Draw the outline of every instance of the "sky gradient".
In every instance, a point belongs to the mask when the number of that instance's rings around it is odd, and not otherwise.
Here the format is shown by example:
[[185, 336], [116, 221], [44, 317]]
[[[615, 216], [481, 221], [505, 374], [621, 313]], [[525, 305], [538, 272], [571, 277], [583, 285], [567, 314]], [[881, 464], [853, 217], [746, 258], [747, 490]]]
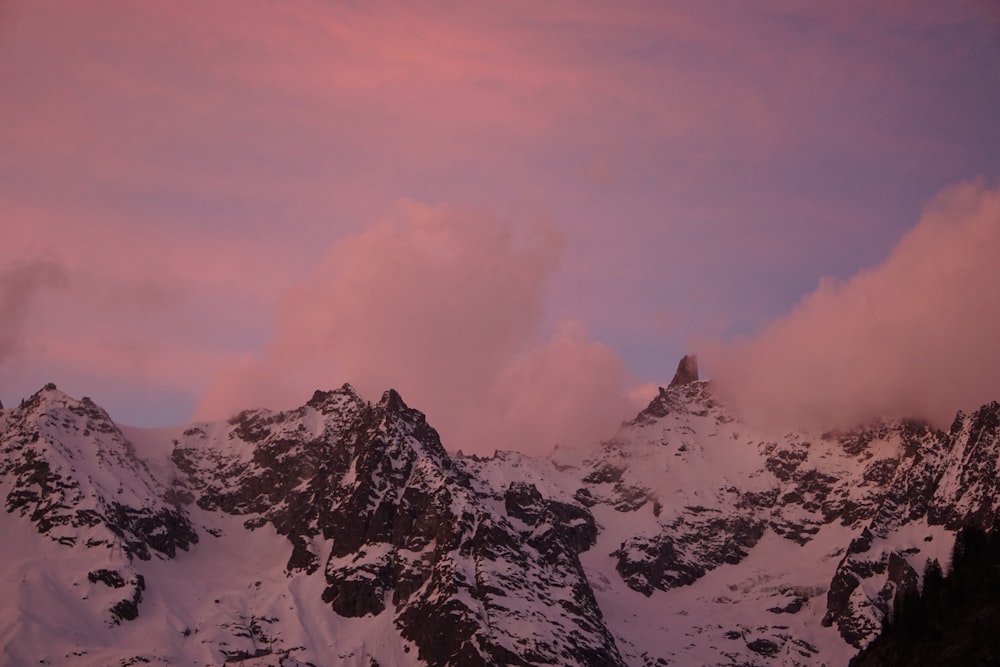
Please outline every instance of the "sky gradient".
[[949, 412], [1000, 396], [1000, 272], [1000, 11], [994, 2], [672, 2], [432, 3], [427, 8], [379, 2], [12, 2], [0, 4], [0, 399], [11, 404], [51, 380], [73, 395], [89, 395], [125, 424], [162, 425], [219, 417], [250, 406], [287, 407], [303, 403], [313, 390], [353, 382], [371, 400], [391, 385], [430, 417], [450, 449], [547, 451], [553, 444], [603, 437], [668, 381], [681, 354], [692, 350], [742, 410], [766, 420], [852, 421], [887, 412], [947, 420]]

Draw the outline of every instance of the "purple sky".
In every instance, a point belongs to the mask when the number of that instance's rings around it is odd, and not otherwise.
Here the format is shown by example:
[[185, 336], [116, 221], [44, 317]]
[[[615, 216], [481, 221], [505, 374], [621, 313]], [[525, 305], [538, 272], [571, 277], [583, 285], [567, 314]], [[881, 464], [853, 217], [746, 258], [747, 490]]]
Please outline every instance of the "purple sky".
[[[314, 389], [351, 382], [372, 399], [390, 385], [428, 414], [453, 450], [546, 449], [553, 443], [603, 435], [669, 378], [684, 351], [706, 349], [706, 372], [753, 379], [780, 348], [811, 350], [801, 338], [830, 329], [823, 317], [859, 317], [857, 275], [870, 271], [895, 285], [920, 285], [902, 274], [941, 244], [926, 208], [966, 183], [965, 198], [943, 224], [979, 240], [955, 246], [958, 259], [978, 248], [975, 268], [1000, 255], [992, 200], [1000, 181], [1000, 12], [995, 2], [588, 2], [432, 3], [425, 7], [376, 2], [12, 2], [0, 5], [0, 399], [11, 404], [51, 380], [73, 395], [89, 395], [124, 423], [159, 425], [222, 415], [241, 407], [300, 405]], [[962, 332], [912, 346], [915, 356], [981, 344]], [[994, 292], [993, 273], [972, 272], [953, 289]], [[889, 328], [854, 342], [877, 353], [897, 335]], [[994, 373], [996, 353], [977, 349], [971, 368]], [[896, 303], [914, 299], [901, 288], [870, 291]], [[995, 300], [984, 300], [985, 342], [993, 331]], [[898, 246], [907, 235], [934, 240], [911, 251]], [[804, 305], [824, 313], [784, 326]], [[920, 362], [903, 356], [882, 375]], [[821, 383], [829, 370], [819, 366], [807, 380]], [[953, 304], [955, 294], [943, 291], [932, 303]], [[845, 351], [837, 358], [872, 367]], [[977, 320], [976, 310], [951, 315]]]

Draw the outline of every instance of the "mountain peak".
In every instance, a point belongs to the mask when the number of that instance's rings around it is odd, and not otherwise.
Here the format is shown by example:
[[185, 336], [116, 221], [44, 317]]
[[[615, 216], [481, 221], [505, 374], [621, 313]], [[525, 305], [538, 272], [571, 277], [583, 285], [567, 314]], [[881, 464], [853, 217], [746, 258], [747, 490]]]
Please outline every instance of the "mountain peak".
[[38, 410], [44, 405], [50, 407], [61, 407], [78, 406], [81, 402], [60, 391], [55, 384], [50, 382], [26, 399], [21, 401], [20, 408], [30, 410]]
[[[1000, 403], [958, 416], [949, 434], [914, 421], [884, 422], [845, 433], [766, 433], [740, 422], [699, 378], [695, 356], [684, 356], [669, 387], [661, 387], [647, 408], [581, 462], [503, 452], [491, 458], [451, 458], [423, 414], [390, 388], [377, 402], [363, 400], [350, 385], [315, 393], [306, 405], [287, 411], [250, 410], [231, 420], [168, 430], [119, 427], [92, 401], [46, 386], [16, 409], [0, 413], [0, 533], [8, 535], [0, 565], [21, 576], [0, 577], [0, 595], [18, 602], [1, 620], [10, 663], [134, 664], [170, 651], [178, 664], [282, 661], [292, 664], [393, 664], [428, 667], [546, 664], [635, 667], [665, 664], [762, 665], [844, 664], [891, 619], [893, 604], [920, 589], [919, 573], [928, 559], [946, 560], [954, 533], [964, 526], [991, 527], [1000, 515], [996, 463], [1000, 446]], [[179, 620], [154, 637], [147, 632], [164, 617]]]
[[394, 389], [390, 388], [384, 392], [379, 403], [379, 405], [385, 406], [388, 411], [395, 411], [407, 410], [409, 409], [399, 393]]
[[331, 416], [337, 421], [344, 419], [350, 420], [364, 411], [367, 403], [350, 384], [345, 383], [339, 388], [328, 391], [316, 390], [304, 407], [310, 408], [326, 416]]
[[685, 355], [680, 361], [674, 376], [669, 386], [672, 387], [698, 382], [699, 378], [697, 359], [696, 355]]

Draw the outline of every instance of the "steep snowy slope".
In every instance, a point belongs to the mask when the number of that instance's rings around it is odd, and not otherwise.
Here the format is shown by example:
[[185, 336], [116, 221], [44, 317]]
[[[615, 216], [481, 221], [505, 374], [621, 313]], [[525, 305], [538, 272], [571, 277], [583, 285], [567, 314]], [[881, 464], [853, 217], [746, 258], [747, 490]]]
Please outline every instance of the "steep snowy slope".
[[548, 463], [510, 455], [470, 463], [477, 477], [500, 486], [521, 475], [555, 498], [576, 500], [589, 508], [599, 528], [596, 546], [580, 557], [624, 658], [631, 664], [726, 664], [839, 665], [877, 633], [897, 594], [916, 585], [928, 558], [946, 562], [954, 529], [970, 520], [987, 527], [995, 518], [998, 417], [991, 404], [970, 417], [959, 415], [949, 435], [917, 422], [882, 423], [844, 433], [760, 433], [738, 422], [714, 397], [710, 385], [699, 381], [692, 363], [684, 359], [672, 386], [661, 390], [650, 406], [579, 464], [579, 452], [556, 453]]
[[[654, 664], [659, 658], [670, 664], [769, 664], [792, 665], [844, 664], [858, 643], [872, 637], [887, 606], [871, 610], [871, 599], [882, 600], [887, 580], [883, 566], [897, 550], [920, 570], [923, 558], [939, 556], [943, 531], [921, 523], [927, 497], [893, 485], [908, 467], [907, 447], [938, 447], [941, 436], [916, 425], [885, 426], [853, 433], [820, 435], [755, 433], [739, 423], [713, 398], [709, 385], [695, 381], [663, 390], [647, 409], [609, 441], [582, 467], [577, 497], [588, 501], [602, 531], [596, 548], [582, 557], [588, 571], [617, 573], [596, 593], [624, 653], [638, 664]], [[906, 540], [880, 554], [874, 570], [847, 574], [843, 561], [855, 537], [881, 521], [895, 529], [908, 521]], [[865, 587], [842, 603], [831, 586], [838, 576], [849, 586], [865, 578]], [[631, 619], [613, 614], [614, 607], [624, 611], [647, 610]], [[911, 509], [888, 518], [889, 509], [904, 505]], [[906, 496], [906, 504], [891, 496], [894, 488]], [[862, 619], [877, 623], [856, 630]], [[921, 540], [939, 538], [932, 549]], [[667, 619], [656, 610], [672, 610]], [[635, 593], [649, 597], [644, 604]]]
[[544, 460], [504, 451], [490, 458], [450, 456], [427, 421], [391, 390], [371, 405], [348, 387], [317, 393], [302, 407], [285, 412], [248, 411], [226, 421], [155, 430], [120, 427], [87, 398], [77, 401], [48, 386], [13, 409], [0, 411], [0, 530], [0, 592], [9, 602], [0, 614], [0, 638], [8, 664], [339, 665], [842, 665], [877, 632], [896, 595], [916, 585], [927, 558], [946, 562], [955, 529], [968, 522], [990, 527], [997, 517], [1000, 405], [958, 416], [948, 434], [915, 422], [883, 423], [845, 433], [765, 433], [748, 428], [726, 410], [687, 359], [675, 379], [636, 418], [592, 451], [563, 450]]
[[[4, 592], [19, 602], [3, 620], [4, 648], [8, 661], [106, 665], [148, 661], [185, 665], [218, 663], [348, 665], [622, 664], [576, 555], [594, 541], [594, 526], [585, 510], [545, 500], [527, 485], [516, 485], [495, 496], [476, 491], [464, 470], [454, 464], [421, 414], [407, 407], [393, 391], [371, 406], [346, 387], [333, 392], [318, 392], [304, 407], [286, 413], [246, 412], [224, 424], [197, 424], [174, 432], [128, 429], [135, 445], [85, 401], [77, 402], [48, 387], [9, 415], [4, 435], [5, 473], [0, 491], [7, 497], [6, 534], [18, 536], [18, 546], [5, 554]], [[168, 516], [192, 539], [180, 544], [158, 525], [148, 532], [106, 518], [131, 517], [134, 504], [153, 517]], [[56, 541], [42, 544], [43, 559], [31, 559], [40, 540], [33, 528]], [[149, 452], [149, 465], [134, 456], [136, 448]], [[91, 510], [102, 521], [76, 519]]]
[[[708, 385], [695, 381], [662, 390], [651, 406], [579, 464], [579, 452], [557, 453], [549, 462], [507, 453], [488, 460], [464, 459], [475, 478], [500, 488], [520, 478], [532, 481], [544, 494], [567, 503], [575, 500], [588, 508], [599, 527], [596, 545], [581, 555], [581, 562], [621, 652], [628, 664], [793, 665], [845, 664], [854, 650], [835, 631], [820, 624], [826, 611], [825, 593], [855, 529], [835, 523], [819, 534], [823, 520], [799, 505], [779, 505], [783, 482], [767, 467], [778, 443], [747, 432], [712, 397]], [[802, 443], [795, 434], [782, 443], [791, 449]]]

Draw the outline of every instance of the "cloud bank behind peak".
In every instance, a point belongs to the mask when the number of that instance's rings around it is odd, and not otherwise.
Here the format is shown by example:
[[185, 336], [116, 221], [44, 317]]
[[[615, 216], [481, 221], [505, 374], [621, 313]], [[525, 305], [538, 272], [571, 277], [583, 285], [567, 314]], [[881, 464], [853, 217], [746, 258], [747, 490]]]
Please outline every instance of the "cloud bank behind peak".
[[857, 274], [840, 284], [826, 278], [786, 316], [770, 324], [754, 336], [728, 344], [706, 344], [700, 354], [720, 388], [744, 417], [769, 424], [847, 427], [879, 418], [922, 418], [946, 428], [958, 409], [969, 410], [1000, 396], [1000, 189], [989, 189], [980, 182], [957, 185], [942, 192], [925, 210], [921, 219], [881, 264]]
[[376, 396], [389, 387], [397, 388], [410, 404], [426, 412], [449, 448], [486, 454], [498, 448], [543, 453], [556, 444], [572, 444], [605, 436], [637, 407], [627, 396], [627, 374], [620, 358], [605, 345], [591, 340], [579, 323], [561, 322], [549, 336], [544, 333], [544, 302], [547, 279], [557, 269], [563, 241], [555, 230], [543, 228], [531, 234], [518, 234], [515, 227], [486, 212], [409, 203], [392, 219], [335, 244], [306, 281], [286, 291], [281, 300], [273, 338], [259, 355], [234, 361], [218, 375], [199, 403], [198, 418], [220, 418], [251, 406], [282, 408], [301, 403], [316, 387], [328, 388], [348, 380], [365, 396]]

